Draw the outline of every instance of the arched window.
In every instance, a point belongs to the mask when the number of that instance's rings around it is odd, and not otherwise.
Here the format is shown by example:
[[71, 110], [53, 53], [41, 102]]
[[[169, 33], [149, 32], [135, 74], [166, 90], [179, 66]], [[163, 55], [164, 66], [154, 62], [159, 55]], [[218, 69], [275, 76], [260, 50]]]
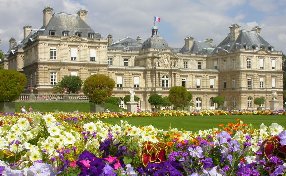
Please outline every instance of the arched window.
[[215, 103], [213, 102], [213, 98], [215, 97], [211, 97], [209, 103], [210, 101], [210, 109], [213, 109], [211, 110], [215, 109]]
[[237, 104], [235, 96], [234, 98], [233, 96], [232, 103], [233, 108], [236, 108]]
[[199, 97], [197, 97], [196, 100], [196, 109], [201, 109], [202, 105], [202, 99]]
[[162, 80], [162, 88], [168, 88], [169, 86], [169, 80], [168, 76], [164, 75], [161, 80]]
[[246, 61], [247, 63], [247, 68], [250, 69], [251, 67], [251, 59], [249, 58], [248, 57]]
[[253, 98], [252, 97], [248, 97], [247, 102], [247, 106], [248, 108], [252, 108], [252, 104]]

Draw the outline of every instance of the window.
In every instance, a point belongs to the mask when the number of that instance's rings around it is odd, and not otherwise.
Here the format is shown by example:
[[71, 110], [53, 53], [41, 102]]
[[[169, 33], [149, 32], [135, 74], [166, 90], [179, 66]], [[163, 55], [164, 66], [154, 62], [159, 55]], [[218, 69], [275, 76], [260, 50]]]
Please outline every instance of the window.
[[202, 105], [202, 99], [199, 97], [197, 97], [196, 100], [196, 109], [201, 109]]
[[259, 79], [259, 86], [260, 88], [264, 88], [264, 78], [262, 77], [260, 78]]
[[210, 109], [215, 109], [215, 103], [213, 102], [213, 98], [215, 97], [211, 97], [209, 103], [210, 101]]
[[128, 66], [129, 59], [125, 58], [124, 59], [123, 64], [124, 66]]
[[232, 104], [233, 108], [236, 108], [237, 104], [236, 102], [236, 98], [234, 97], [232, 100]]
[[259, 58], [259, 69], [264, 69], [264, 59], [263, 58]]
[[272, 69], [275, 69], [276, 67], [276, 60], [274, 59], [271, 60], [271, 65]]
[[247, 87], [248, 89], [252, 89], [252, 79], [251, 78], [247, 78]]
[[276, 86], [276, 78], [274, 77], [272, 77], [272, 88], [275, 88]]
[[182, 87], [186, 87], [186, 78], [182, 78]]
[[215, 79], [213, 78], [211, 78], [210, 81], [210, 88], [214, 88]]
[[78, 76], [78, 72], [74, 71], [73, 71], [69, 74], [72, 76]]
[[162, 78], [162, 88], [168, 88], [169, 86], [169, 80], [168, 76], [164, 75]]
[[202, 79], [198, 78], [196, 80], [196, 88], [200, 88], [201, 86], [201, 80]]
[[235, 69], [236, 67], [236, 62], [234, 58], [232, 61], [233, 68]]
[[79, 37], [83, 36], [82, 35], [82, 33], [80, 32], [76, 32], [75, 35]]
[[247, 58], [247, 68], [250, 69], [251, 67], [251, 59], [249, 58]]
[[217, 69], [218, 67], [218, 61], [216, 60], [214, 60], [214, 69]]
[[134, 88], [139, 88], [139, 85], [140, 81], [139, 76], [135, 76], [133, 79], [134, 83]]
[[247, 102], [247, 107], [250, 108], [252, 107], [252, 99], [253, 101], [252, 97], [248, 97]]
[[183, 68], [188, 68], [188, 61], [183, 61]]
[[113, 58], [108, 58], [108, 64], [109, 66], [113, 65]]
[[55, 36], [55, 30], [50, 30], [49, 33], [50, 36]]
[[225, 80], [223, 83], [223, 88], [226, 89], [227, 87], [227, 82]]
[[56, 60], [56, 48], [50, 48], [50, 59], [52, 60]]
[[56, 85], [57, 81], [57, 73], [55, 72], [51, 72], [50, 75], [50, 84], [52, 85]]
[[77, 57], [78, 53], [78, 52], [77, 48], [71, 48], [71, 61], [75, 61]]
[[95, 62], [96, 60], [96, 50], [92, 48], [90, 50], [90, 61]]
[[198, 69], [202, 69], [202, 62], [200, 60], [198, 63]]
[[116, 80], [117, 88], [122, 88], [123, 86], [123, 77], [121, 76], [117, 76], [117, 82]]
[[68, 36], [69, 35], [69, 31], [63, 31], [62, 34], [64, 36]]
[[236, 80], [233, 79], [232, 82], [232, 89], [235, 89], [236, 87]]
[[93, 39], [94, 37], [94, 33], [88, 33], [88, 38]]

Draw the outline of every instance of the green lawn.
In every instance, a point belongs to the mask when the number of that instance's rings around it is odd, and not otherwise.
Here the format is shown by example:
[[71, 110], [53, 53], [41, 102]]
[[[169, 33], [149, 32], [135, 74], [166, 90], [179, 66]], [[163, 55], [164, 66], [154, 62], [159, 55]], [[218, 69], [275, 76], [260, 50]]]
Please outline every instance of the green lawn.
[[[139, 126], [152, 125], [160, 129], [165, 129], [166, 131], [169, 127], [187, 130], [194, 131], [202, 129], [209, 129], [214, 127], [218, 127], [219, 124], [226, 124], [230, 122], [235, 123], [237, 118], [241, 119], [245, 123], [250, 124], [251, 122], [255, 128], [259, 128], [260, 124], [263, 123], [268, 126], [272, 123], [277, 123], [281, 125], [286, 129], [286, 116], [274, 116], [269, 115], [269, 116], [263, 115], [265, 116], [259, 115], [238, 115], [234, 116], [197, 116], [175, 117], [141, 117], [123, 118], [127, 121], [132, 125]], [[120, 123], [120, 119], [103, 119], [103, 121], [113, 124]]]

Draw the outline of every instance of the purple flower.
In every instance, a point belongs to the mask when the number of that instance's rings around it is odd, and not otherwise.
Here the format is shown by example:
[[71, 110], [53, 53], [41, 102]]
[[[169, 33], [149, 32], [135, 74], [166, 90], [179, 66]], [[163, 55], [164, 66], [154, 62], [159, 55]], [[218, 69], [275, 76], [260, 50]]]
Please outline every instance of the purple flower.
[[240, 150], [240, 145], [238, 141], [236, 140], [231, 140], [229, 143], [229, 147], [230, 151], [231, 151], [235, 152]]
[[278, 136], [280, 139], [280, 143], [282, 146], [286, 145], [286, 130], [285, 130], [281, 132]]
[[283, 162], [281, 159], [276, 156], [271, 156], [270, 158], [270, 162], [271, 162], [277, 165], [280, 164], [284, 163]]
[[203, 158], [203, 151], [201, 147], [200, 146], [196, 146], [194, 147], [190, 147], [188, 148], [190, 155], [190, 156], [194, 157]]
[[258, 176], [261, 174], [252, 166], [254, 165], [248, 164], [244, 165], [242, 165], [238, 170], [236, 175], [239, 176]]
[[270, 174], [270, 176], [277, 176], [285, 174], [284, 173], [284, 169], [283, 165], [278, 165], [280, 166], [276, 166], [276, 168], [273, 173]]
[[0, 166], [0, 175], [2, 175], [5, 169], [5, 166]]
[[230, 134], [224, 131], [223, 131], [217, 135], [217, 138], [220, 144], [223, 144], [228, 142], [231, 138]]
[[201, 160], [203, 164], [203, 168], [206, 169], [214, 167], [213, 166], [213, 162], [211, 158], [205, 158], [207, 159], [203, 159]]
[[111, 166], [107, 165], [105, 165], [105, 167], [103, 169], [103, 174], [105, 175], [112, 176], [116, 176], [116, 173], [115, 173], [113, 168]]

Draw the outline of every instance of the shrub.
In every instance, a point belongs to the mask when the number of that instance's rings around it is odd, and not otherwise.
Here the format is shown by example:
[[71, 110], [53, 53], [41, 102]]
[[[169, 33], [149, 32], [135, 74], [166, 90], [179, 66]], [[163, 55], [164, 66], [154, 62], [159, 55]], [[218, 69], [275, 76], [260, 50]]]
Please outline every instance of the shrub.
[[58, 87], [59, 85], [59, 88], [64, 90], [65, 88], [68, 93], [74, 93], [78, 92], [81, 88], [82, 84], [82, 81], [79, 76], [64, 76], [62, 80], [60, 81]]
[[265, 98], [263, 97], [258, 97], [260, 98], [255, 98], [254, 100], [254, 104], [258, 105], [259, 106], [260, 106], [265, 103]]
[[[125, 104], [127, 104], [127, 102], [130, 102], [130, 95], [126, 95], [123, 99]], [[134, 97], [134, 101], [138, 102], [140, 99], [139, 97], [135, 95]]]
[[213, 102], [216, 103], [217, 103], [218, 107], [221, 108], [223, 106], [225, 99], [223, 96], [217, 96], [213, 98]]
[[106, 103], [108, 103], [119, 106], [120, 105], [120, 101], [121, 101], [119, 97], [108, 97], [105, 102]]
[[169, 101], [173, 104], [175, 109], [177, 108], [181, 108], [181, 109], [189, 105], [190, 105], [192, 98], [192, 94], [189, 92], [188, 92], [186, 88], [181, 86], [175, 86], [171, 88], [169, 92]]
[[84, 83], [83, 87], [83, 91], [86, 96], [88, 96], [90, 101], [97, 104], [101, 104], [105, 102], [106, 99], [112, 95], [112, 91], [115, 85], [115, 84], [114, 80], [107, 76], [102, 74], [96, 74], [87, 78]]
[[8, 102], [17, 100], [20, 95], [23, 91], [26, 84], [27, 80], [25, 75], [17, 71], [13, 70], [0, 70], [0, 102]]
[[163, 100], [162, 96], [155, 93], [153, 94], [151, 94], [148, 100], [148, 101], [151, 105], [155, 106], [155, 109], [158, 109], [161, 105], [162, 107], [163, 101]]

